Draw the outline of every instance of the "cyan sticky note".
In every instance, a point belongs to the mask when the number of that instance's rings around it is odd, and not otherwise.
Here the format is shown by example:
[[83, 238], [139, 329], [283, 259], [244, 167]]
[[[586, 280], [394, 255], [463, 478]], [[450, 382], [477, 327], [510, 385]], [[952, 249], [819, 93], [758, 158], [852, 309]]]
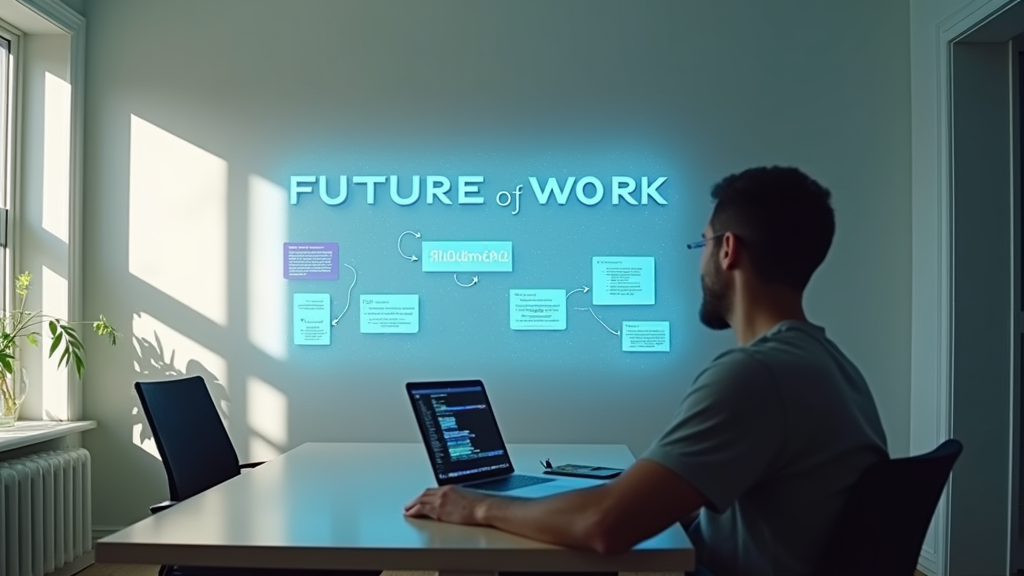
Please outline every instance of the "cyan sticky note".
[[593, 289], [592, 304], [597, 305], [655, 305], [655, 261], [653, 257], [624, 256], [594, 256], [592, 260], [592, 273]]
[[295, 345], [330, 345], [331, 327], [331, 299], [329, 294], [311, 293], [296, 293], [293, 297], [293, 337]]
[[622, 351], [627, 352], [670, 352], [670, 323], [666, 321], [623, 321], [621, 335]]
[[366, 334], [410, 334], [419, 332], [419, 294], [365, 294], [360, 296], [360, 332]]
[[422, 272], [511, 272], [513, 268], [512, 257], [512, 242], [508, 241], [423, 241], [421, 249]]
[[566, 289], [514, 289], [509, 291], [510, 319], [510, 329], [515, 330], [565, 330], [567, 325], [566, 314]]

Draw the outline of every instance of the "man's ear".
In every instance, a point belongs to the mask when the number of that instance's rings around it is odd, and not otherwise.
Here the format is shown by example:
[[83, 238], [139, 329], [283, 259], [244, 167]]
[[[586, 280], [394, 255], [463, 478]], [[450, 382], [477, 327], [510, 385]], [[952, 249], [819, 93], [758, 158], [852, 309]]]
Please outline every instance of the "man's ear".
[[731, 232], [727, 232], [720, 238], [721, 246], [717, 256], [722, 270], [733, 270], [737, 268], [739, 264], [739, 246], [738, 237]]

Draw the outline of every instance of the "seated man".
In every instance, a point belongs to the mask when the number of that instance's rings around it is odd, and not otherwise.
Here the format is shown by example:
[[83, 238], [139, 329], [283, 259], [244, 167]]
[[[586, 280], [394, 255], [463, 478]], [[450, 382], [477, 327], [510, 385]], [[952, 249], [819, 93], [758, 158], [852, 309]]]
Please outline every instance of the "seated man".
[[625, 551], [673, 525], [699, 514], [688, 530], [701, 566], [717, 576], [798, 576], [811, 574], [852, 485], [867, 466], [887, 456], [886, 438], [872, 395], [862, 374], [820, 327], [808, 322], [802, 304], [804, 290], [831, 247], [836, 224], [828, 190], [796, 168], [753, 168], [725, 178], [711, 192], [716, 205], [701, 240], [689, 247], [703, 249], [701, 260], [703, 296], [699, 319], [712, 330], [732, 329], [739, 345], [717, 356], [697, 377], [665, 431], [628, 471], [605, 485], [534, 500], [486, 496], [451, 486], [427, 490], [408, 505], [405, 513], [449, 522], [490, 526], [536, 540], [610, 554]]

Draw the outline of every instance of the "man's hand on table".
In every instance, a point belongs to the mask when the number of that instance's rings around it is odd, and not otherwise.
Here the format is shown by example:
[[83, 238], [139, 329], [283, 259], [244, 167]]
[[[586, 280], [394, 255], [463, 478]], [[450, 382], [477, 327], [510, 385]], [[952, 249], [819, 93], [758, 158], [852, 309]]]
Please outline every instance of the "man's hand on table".
[[412, 517], [428, 517], [439, 521], [457, 524], [472, 525], [483, 525], [482, 514], [483, 507], [488, 497], [484, 495], [466, 490], [452, 485], [428, 489], [405, 507], [405, 515]]

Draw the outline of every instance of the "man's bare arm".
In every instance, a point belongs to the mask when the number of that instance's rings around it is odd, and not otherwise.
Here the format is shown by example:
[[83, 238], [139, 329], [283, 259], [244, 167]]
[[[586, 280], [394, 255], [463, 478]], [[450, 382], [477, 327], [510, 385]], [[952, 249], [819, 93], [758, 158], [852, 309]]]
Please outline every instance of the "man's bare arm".
[[476, 511], [479, 523], [533, 539], [568, 547], [584, 548], [610, 554], [629, 550], [641, 542], [688, 518], [704, 505], [705, 499], [694, 487], [676, 473], [653, 461], [641, 459], [616, 479], [602, 486], [562, 494], [541, 499], [488, 498], [482, 501]]

